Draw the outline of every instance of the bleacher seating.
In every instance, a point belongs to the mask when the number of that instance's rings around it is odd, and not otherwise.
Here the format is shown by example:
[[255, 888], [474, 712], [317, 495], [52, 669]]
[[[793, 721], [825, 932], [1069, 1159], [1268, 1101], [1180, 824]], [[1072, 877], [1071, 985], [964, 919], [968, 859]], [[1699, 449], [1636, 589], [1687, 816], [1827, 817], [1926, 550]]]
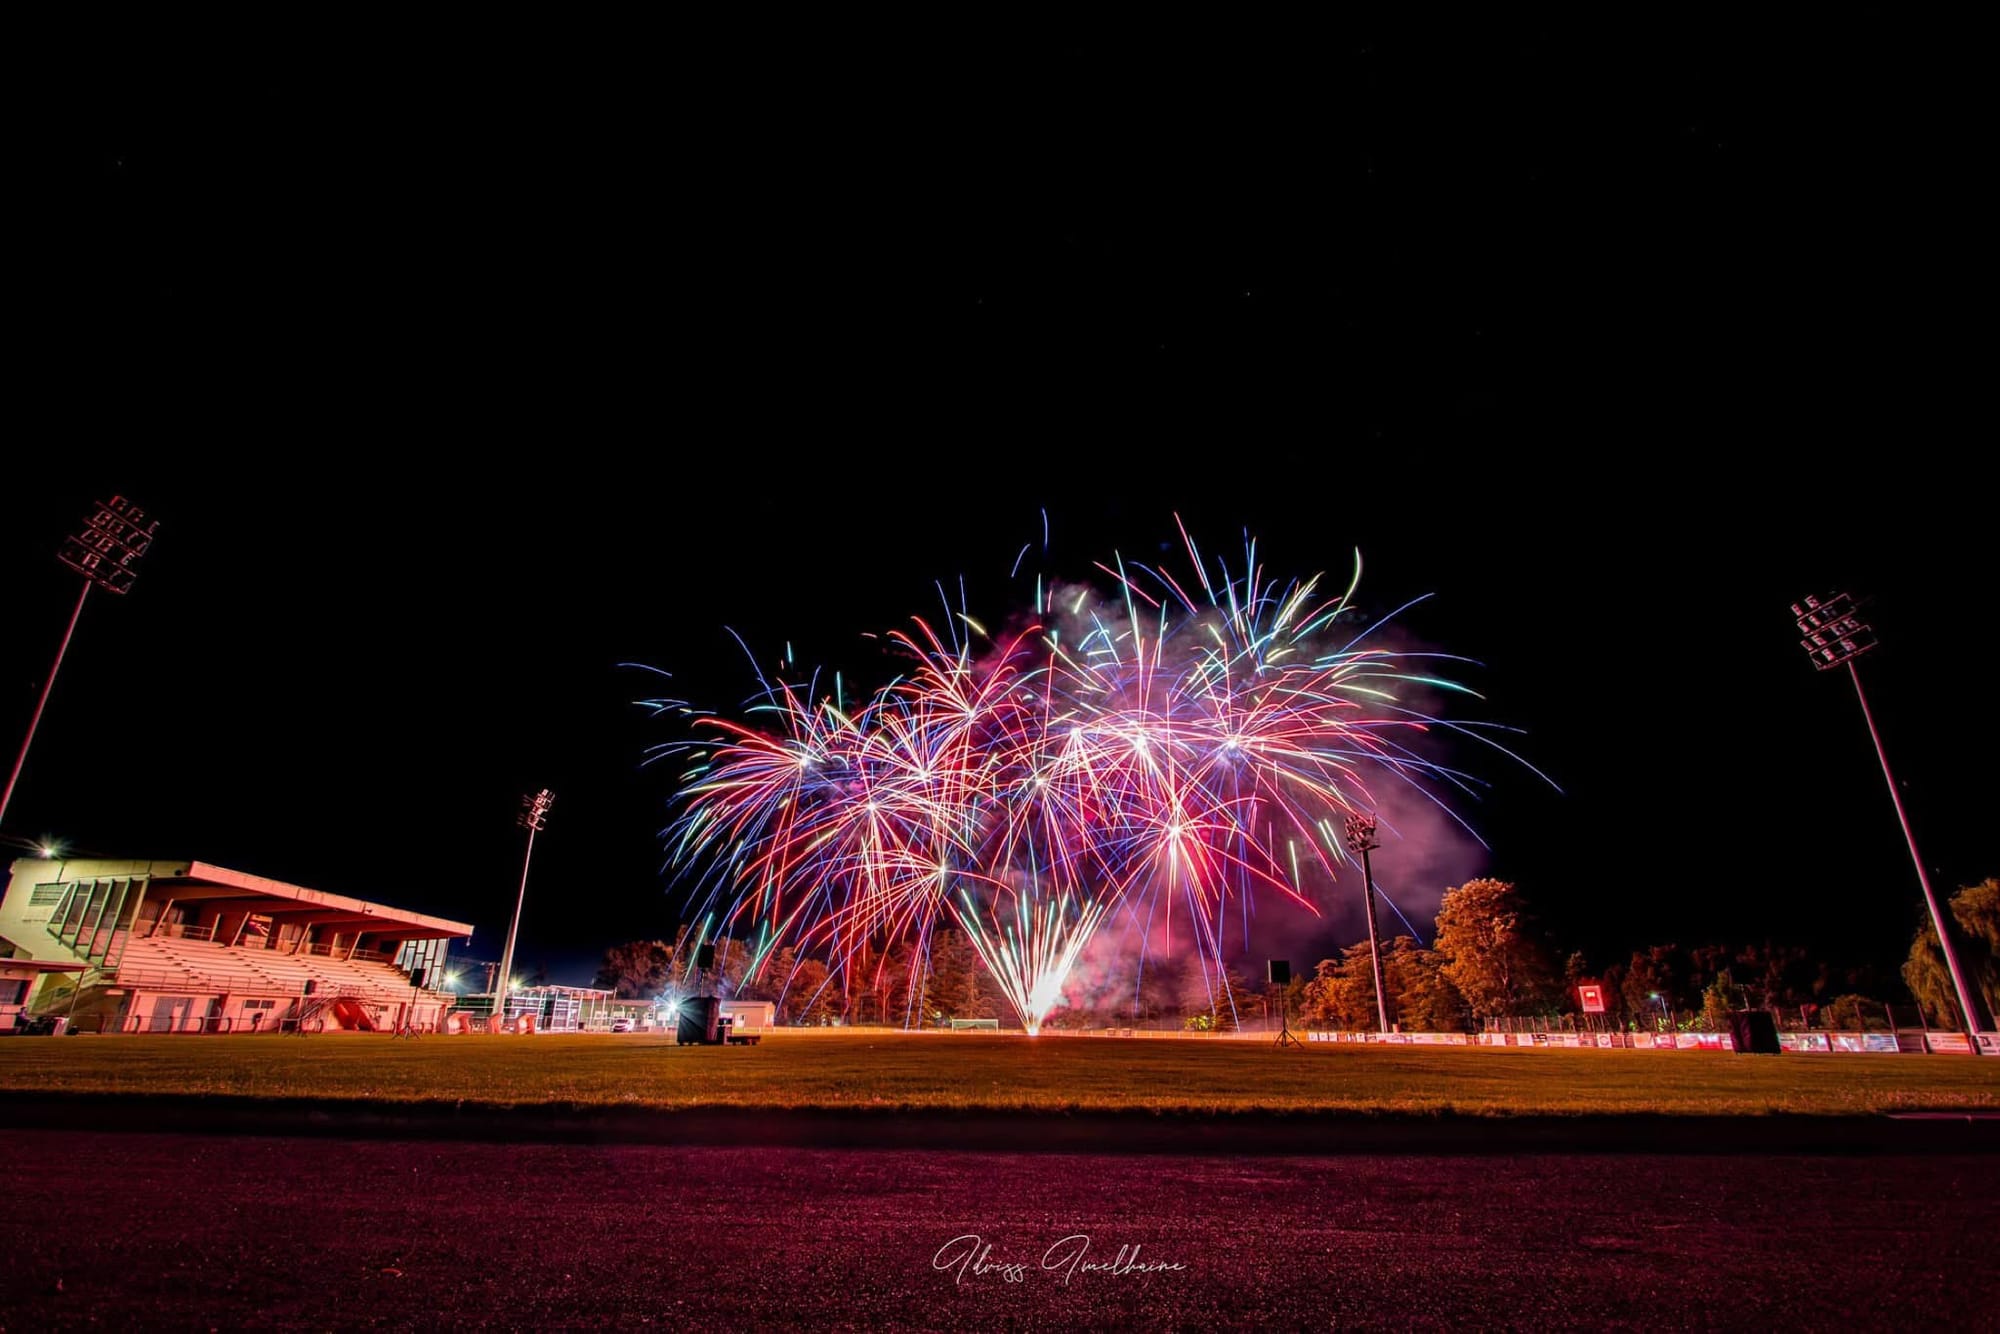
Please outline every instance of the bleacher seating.
[[312, 980], [319, 994], [353, 997], [376, 1004], [392, 1004], [410, 999], [410, 977], [389, 962], [362, 959], [344, 960], [311, 953], [291, 954], [260, 948], [244, 949], [202, 941], [160, 937], [136, 937], [126, 942], [117, 970], [120, 979], [154, 984], [180, 984], [198, 992], [298, 996], [304, 993], [304, 982]]

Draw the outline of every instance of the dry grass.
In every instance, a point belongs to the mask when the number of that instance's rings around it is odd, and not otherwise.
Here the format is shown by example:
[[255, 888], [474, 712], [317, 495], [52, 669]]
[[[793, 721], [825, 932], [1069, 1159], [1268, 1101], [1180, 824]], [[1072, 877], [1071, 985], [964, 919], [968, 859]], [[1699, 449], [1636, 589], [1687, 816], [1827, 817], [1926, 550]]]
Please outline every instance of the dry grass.
[[848, 1032], [837, 1036], [777, 1034], [755, 1048], [680, 1048], [650, 1035], [425, 1038], [413, 1041], [366, 1035], [298, 1037], [72, 1037], [0, 1040], [0, 1091], [71, 1091], [683, 1107], [1144, 1110], [1164, 1113], [1291, 1110], [1492, 1115], [1613, 1113], [1730, 1114], [1849, 1114], [1925, 1108], [2000, 1108], [2000, 1060], [1947, 1056], [1746, 1056], [1707, 1052], [1383, 1048], [1326, 1046], [1280, 1051], [1262, 1042], [1134, 1040]]

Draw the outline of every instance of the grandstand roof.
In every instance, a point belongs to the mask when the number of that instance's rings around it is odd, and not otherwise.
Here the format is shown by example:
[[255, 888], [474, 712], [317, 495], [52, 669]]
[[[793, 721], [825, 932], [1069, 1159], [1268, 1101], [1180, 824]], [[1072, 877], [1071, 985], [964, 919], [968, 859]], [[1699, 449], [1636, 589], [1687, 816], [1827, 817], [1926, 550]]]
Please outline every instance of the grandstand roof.
[[188, 865], [186, 876], [173, 882], [170, 892], [179, 900], [223, 897], [258, 900], [255, 910], [305, 923], [328, 924], [338, 923], [366, 929], [393, 931], [413, 937], [469, 937], [474, 929], [470, 924], [435, 917], [364, 900], [306, 888], [197, 861]]
[[470, 937], [473, 926], [365, 900], [307, 888], [198, 861], [133, 861], [70, 859], [66, 862], [42, 863], [59, 869], [55, 878], [71, 880], [99, 877], [147, 876], [158, 886], [153, 893], [184, 903], [227, 898], [232, 909], [240, 908], [301, 924], [337, 925], [343, 928], [385, 932], [413, 939]]

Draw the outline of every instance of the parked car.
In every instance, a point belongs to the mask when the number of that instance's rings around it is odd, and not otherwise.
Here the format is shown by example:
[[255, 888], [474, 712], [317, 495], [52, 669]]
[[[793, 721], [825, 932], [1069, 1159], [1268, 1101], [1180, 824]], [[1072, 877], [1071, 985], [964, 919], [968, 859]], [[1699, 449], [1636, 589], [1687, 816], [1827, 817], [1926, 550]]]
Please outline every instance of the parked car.
[[626, 1033], [634, 1031], [635, 1025], [634, 1020], [628, 1017], [619, 1017], [612, 1020], [610, 1027], [611, 1033]]

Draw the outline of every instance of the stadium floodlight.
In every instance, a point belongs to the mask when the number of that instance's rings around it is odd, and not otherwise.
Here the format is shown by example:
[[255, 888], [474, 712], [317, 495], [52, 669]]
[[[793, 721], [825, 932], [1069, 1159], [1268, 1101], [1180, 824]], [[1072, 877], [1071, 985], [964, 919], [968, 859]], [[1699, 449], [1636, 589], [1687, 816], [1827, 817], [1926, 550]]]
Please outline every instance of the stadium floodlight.
[[22, 838], [10, 835], [0, 835], [0, 842], [32, 853], [36, 858], [44, 860], [60, 860], [65, 856], [65, 850], [61, 842], [52, 835], [46, 835], [37, 839]]
[[1389, 1030], [1374, 899], [1370, 853], [1380, 846], [1376, 836], [1377, 822], [1373, 816], [1354, 812], [1347, 817], [1345, 833], [1348, 849], [1360, 857], [1364, 875], [1364, 898], [1380, 1033], [1387, 1034]]
[[516, 940], [535, 837], [545, 826], [548, 812], [553, 802], [553, 793], [546, 788], [522, 798], [522, 811], [517, 821], [528, 833], [516, 904], [498, 974], [499, 981], [494, 1003], [494, 1020], [496, 1027], [504, 1026], [506, 1018], [505, 1005], [507, 995], [514, 987], [512, 968]]
[[1978, 1014], [1948, 928], [1948, 921], [1928, 876], [1859, 675], [1856, 660], [1879, 644], [1872, 627], [1858, 619], [1858, 603], [1845, 592], [1818, 597], [1809, 596], [1791, 605], [1802, 647], [1820, 672], [1845, 665], [1852, 682], [1896, 812], [1957, 996], [1965, 1035], [1972, 1054], [1979, 1055]]
[[57, 557], [85, 578], [49, 674], [44, 682], [4, 790], [0, 790], [0, 820], [3, 820], [89, 592], [94, 586], [120, 596], [129, 591], [136, 579], [138, 560], [144, 555], [157, 531], [158, 520], [147, 521], [146, 512], [116, 494], [109, 502], [101, 502], [77, 534], [66, 538]]

